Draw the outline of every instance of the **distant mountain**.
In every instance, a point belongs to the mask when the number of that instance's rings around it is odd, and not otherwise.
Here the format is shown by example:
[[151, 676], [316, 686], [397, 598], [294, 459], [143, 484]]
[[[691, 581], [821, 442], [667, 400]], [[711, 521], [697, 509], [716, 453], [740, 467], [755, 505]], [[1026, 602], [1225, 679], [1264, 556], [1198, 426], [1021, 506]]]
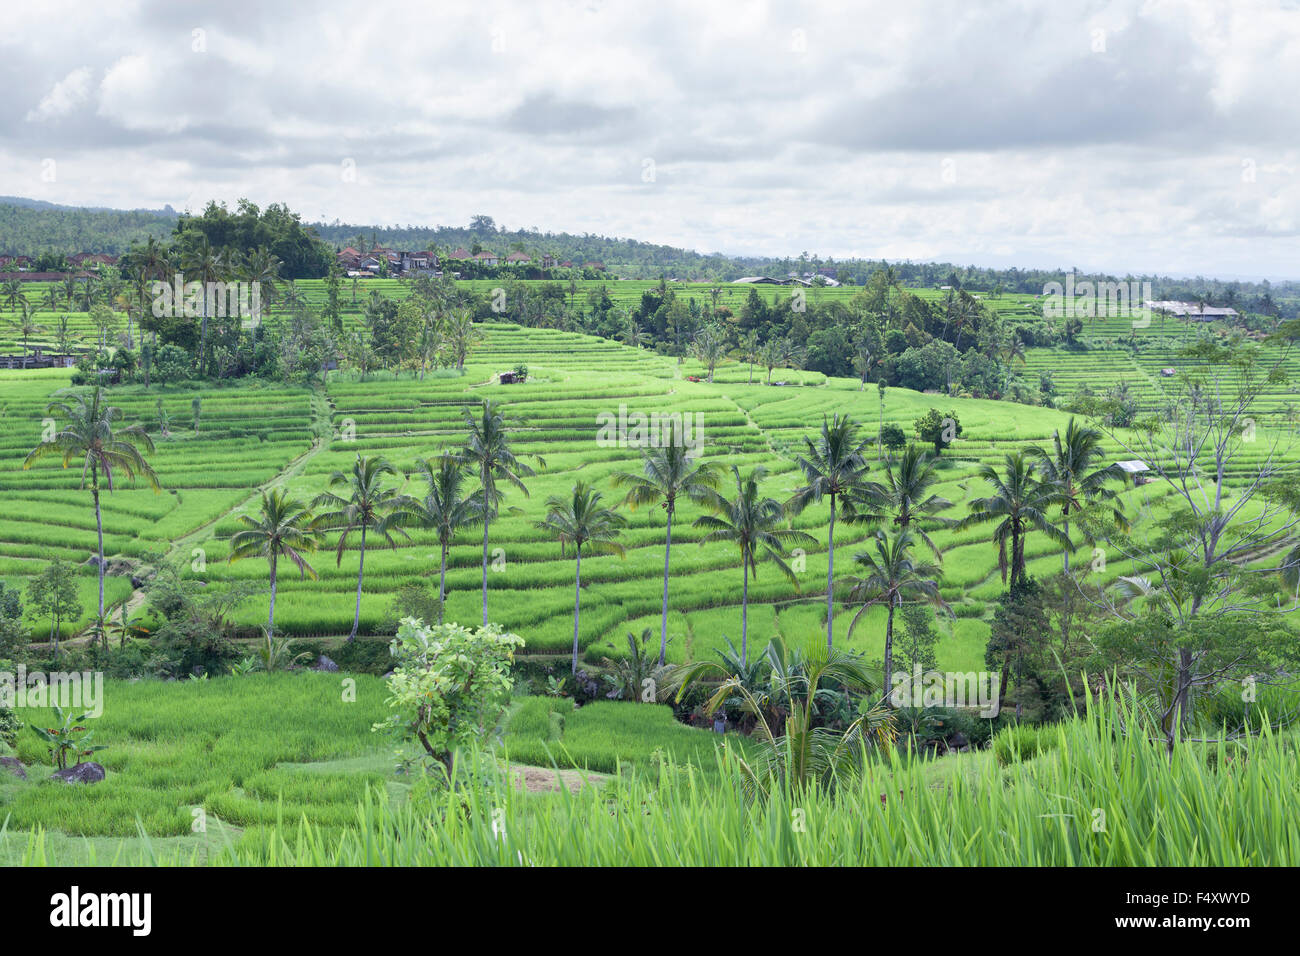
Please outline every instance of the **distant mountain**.
[[[1113, 276], [1060, 269], [961, 266], [954, 263], [794, 257], [728, 256], [616, 237], [501, 229], [490, 216], [476, 216], [470, 226], [376, 226], [335, 222], [306, 224], [332, 248], [381, 246], [401, 251], [433, 250], [445, 254], [458, 249], [490, 251], [503, 258], [515, 250], [579, 267], [599, 262], [610, 277], [725, 282], [753, 274], [780, 277], [821, 273], [846, 284], [860, 285], [888, 265], [906, 286], [935, 288], [949, 286], [980, 292], [1001, 288], [1002, 292], [1041, 293], [1046, 282], [1061, 281], [1073, 271], [1078, 281], [1150, 280], [1157, 298], [1192, 299], [1202, 294], [1213, 304], [1247, 304], [1266, 293], [1291, 315], [1300, 303], [1300, 283], [1201, 277], [1172, 278], [1149, 275]], [[68, 206], [20, 197], [0, 197], [0, 254], [36, 256], [43, 252], [120, 254], [151, 236], [162, 239], [172, 234], [180, 215], [169, 205], [160, 210]]]

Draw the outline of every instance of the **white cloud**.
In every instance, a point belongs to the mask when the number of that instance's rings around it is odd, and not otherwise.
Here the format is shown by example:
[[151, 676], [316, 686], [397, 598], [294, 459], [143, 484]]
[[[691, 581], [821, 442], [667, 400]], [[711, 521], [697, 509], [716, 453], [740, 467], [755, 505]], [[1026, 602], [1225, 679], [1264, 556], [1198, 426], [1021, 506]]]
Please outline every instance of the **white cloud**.
[[80, 67], [72, 71], [54, 85], [35, 107], [26, 114], [26, 120], [39, 122], [66, 116], [89, 98], [92, 71], [86, 67]]

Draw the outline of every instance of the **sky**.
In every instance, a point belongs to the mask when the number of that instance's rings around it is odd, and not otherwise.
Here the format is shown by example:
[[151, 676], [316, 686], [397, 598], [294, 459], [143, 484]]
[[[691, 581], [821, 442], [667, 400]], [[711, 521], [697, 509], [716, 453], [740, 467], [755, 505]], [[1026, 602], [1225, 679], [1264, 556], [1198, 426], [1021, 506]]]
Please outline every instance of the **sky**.
[[656, 2], [366, 3], [224, 0], [220, 3], [136, 2], [8, 5], [0, 48], [0, 193], [77, 205], [200, 210], [209, 199], [286, 203], [309, 220], [388, 225], [462, 225], [482, 213], [506, 227], [619, 236], [727, 254], [880, 258], [1240, 278], [1300, 278], [1300, 2], [1293, 0], [954, 2]]

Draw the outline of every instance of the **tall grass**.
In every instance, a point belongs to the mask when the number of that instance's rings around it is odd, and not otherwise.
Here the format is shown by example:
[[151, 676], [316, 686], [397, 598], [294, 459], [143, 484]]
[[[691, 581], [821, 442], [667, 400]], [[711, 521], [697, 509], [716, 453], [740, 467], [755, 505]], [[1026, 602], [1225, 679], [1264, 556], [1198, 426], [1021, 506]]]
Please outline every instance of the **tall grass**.
[[[1298, 761], [1293, 739], [1266, 732], [1233, 760], [1222, 740], [1206, 748], [1182, 747], [1170, 761], [1157, 742], [1116, 732], [1120, 726], [1133, 726], [1132, 717], [1113, 704], [1091, 708], [1088, 718], [1059, 725], [1051, 751], [1001, 770], [995, 761], [959, 758], [949, 773], [935, 775], [934, 765], [895, 756], [828, 791], [777, 792], [752, 805], [743, 798], [733, 757], [721, 750], [716, 757], [720, 784], [690, 768], [661, 767], [657, 773], [628, 772], [604, 785], [546, 795], [524, 794], [489, 759], [464, 760], [465, 775], [457, 792], [431, 791], [395, 808], [381, 791], [368, 790], [347, 830], [286, 821], [247, 832], [212, 856], [216, 864], [353, 866], [358, 865], [974, 865], [1157, 866], [1294, 865], [1300, 861], [1300, 826], [1294, 814]], [[188, 863], [193, 856], [136, 851], [133, 863]], [[24, 851], [26, 864], [54, 863], [38, 833]]]

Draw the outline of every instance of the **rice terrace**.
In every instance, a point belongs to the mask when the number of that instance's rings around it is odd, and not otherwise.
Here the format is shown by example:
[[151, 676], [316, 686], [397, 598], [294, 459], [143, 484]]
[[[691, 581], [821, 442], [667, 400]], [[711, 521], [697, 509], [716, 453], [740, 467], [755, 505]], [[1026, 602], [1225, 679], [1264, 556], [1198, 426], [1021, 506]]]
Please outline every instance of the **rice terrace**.
[[[759, 222], [725, 254], [603, 235], [509, 227], [450, 200], [435, 213], [467, 225], [400, 225], [392, 205], [330, 221], [284, 178], [252, 175], [246, 192], [195, 185], [184, 209], [109, 209], [79, 192], [0, 201], [0, 863], [14, 867], [690, 866], [1247, 867], [1300, 864], [1300, 282], [1275, 273], [1147, 266], [1117, 229], [1114, 249], [1080, 247], [1097, 268], [1037, 267], [1058, 247], [1029, 245], [1017, 265], [972, 239], [971, 266], [836, 232], [825, 243], [851, 255], [787, 254]], [[30, 124], [60, 121], [95, 96], [109, 118], [122, 88], [73, 76], [24, 107]], [[502, 121], [520, 143], [590, 135], [566, 105], [542, 97]], [[61, 884], [50, 925], [71, 926], [99, 902]], [[683, 175], [668, 157], [642, 162], [641, 186]], [[1141, 896], [1100, 905], [1107, 920], [1157, 905]], [[1193, 919], [1241, 918], [1233, 898], [1214, 898]], [[682, 225], [714, 244], [719, 205]], [[351, 160], [378, 204], [393, 181]], [[195, 55], [212, 56], [227, 34], [195, 28]], [[941, 167], [938, 208], [967, 183]]]

